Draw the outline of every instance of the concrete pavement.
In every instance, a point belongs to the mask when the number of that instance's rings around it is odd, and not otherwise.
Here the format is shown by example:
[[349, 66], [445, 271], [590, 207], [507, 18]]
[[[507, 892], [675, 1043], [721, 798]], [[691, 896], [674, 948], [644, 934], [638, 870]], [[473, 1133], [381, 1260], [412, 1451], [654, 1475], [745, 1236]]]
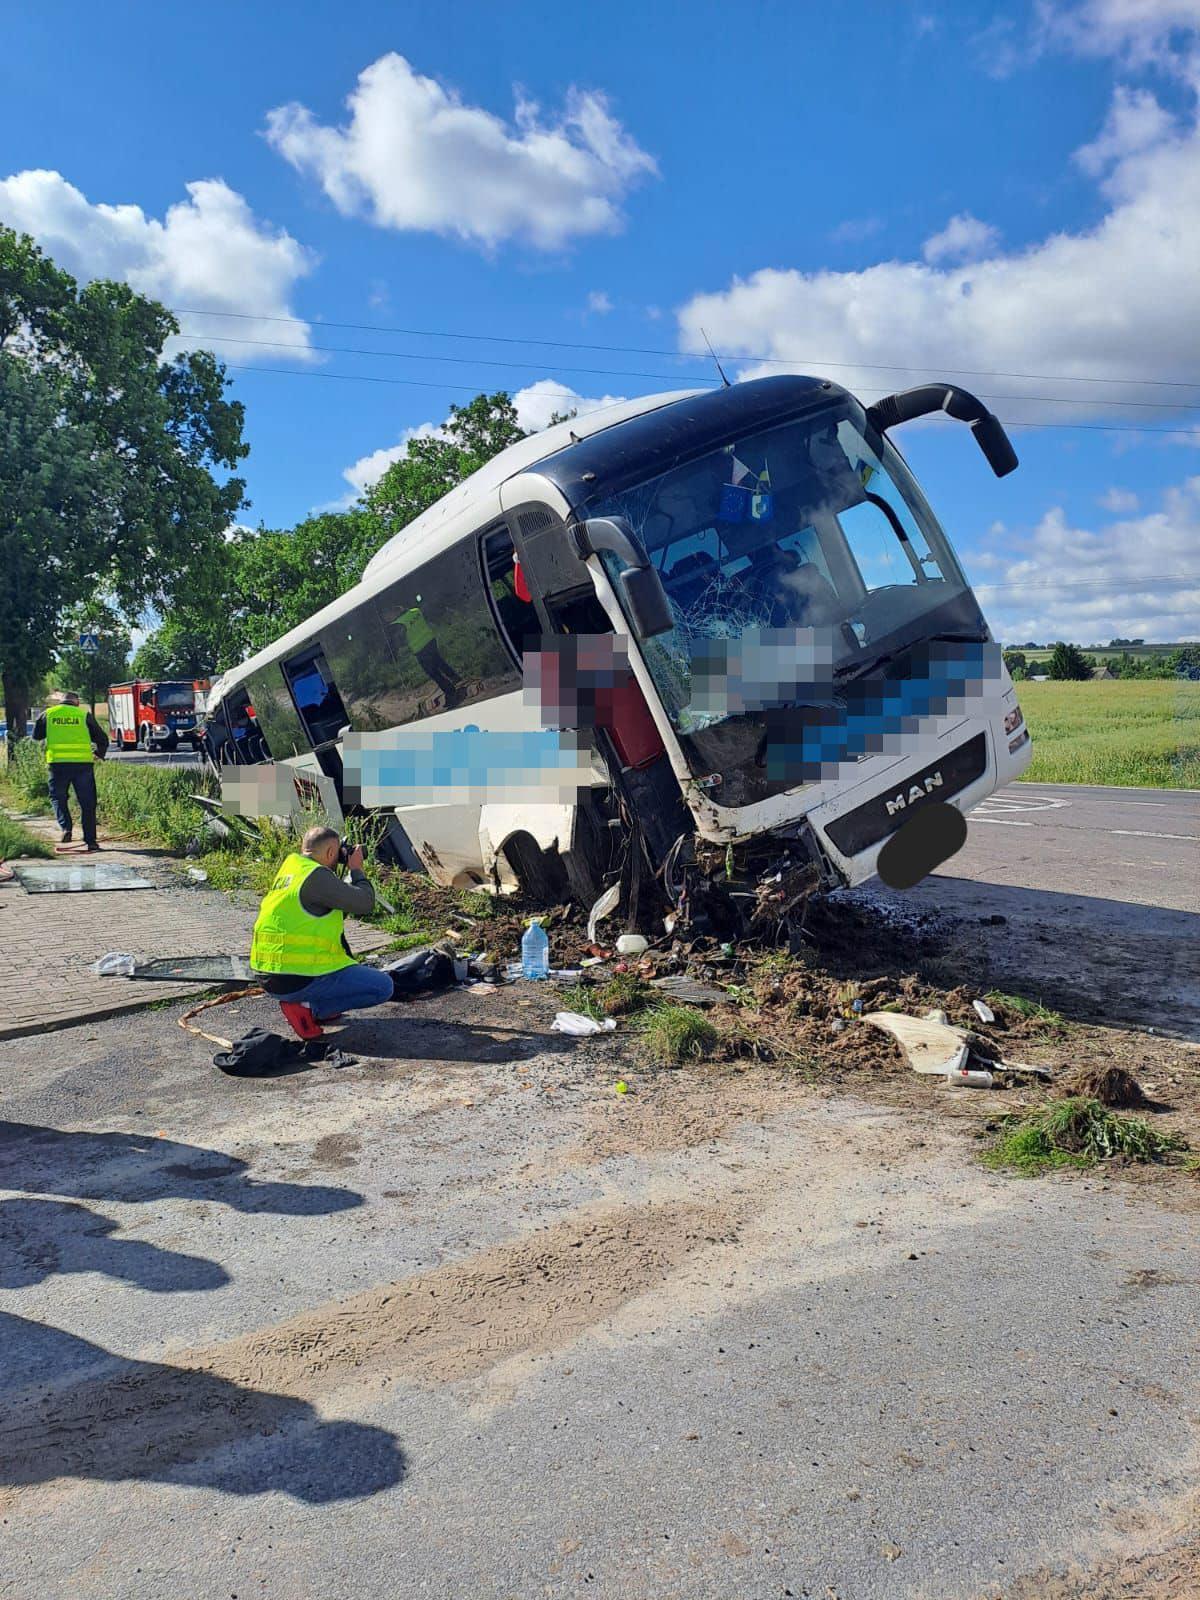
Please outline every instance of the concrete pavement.
[[[824, 1095], [773, 1074], [632, 1076], [633, 1094], [612, 1094], [612, 1041], [573, 1041], [543, 1033], [554, 1003], [457, 994], [357, 1021], [345, 1034], [361, 1065], [256, 1082], [224, 1079], [167, 1014], [0, 1046], [5, 1122], [0, 1128], [1, 1499], [4, 1600], [190, 1600], [202, 1596], [520, 1599], [584, 1594], [612, 1600], [764, 1600], [806, 1595], [856, 1600], [974, 1600], [1017, 1592], [1022, 1576], [1172, 1542], [1172, 1517], [1194, 1485], [1200, 1380], [1194, 1359], [1200, 1248], [1193, 1218], [1094, 1179], [1024, 1182], [986, 1173], [944, 1123]], [[246, 1002], [241, 1021], [267, 1020], [260, 1002]]]

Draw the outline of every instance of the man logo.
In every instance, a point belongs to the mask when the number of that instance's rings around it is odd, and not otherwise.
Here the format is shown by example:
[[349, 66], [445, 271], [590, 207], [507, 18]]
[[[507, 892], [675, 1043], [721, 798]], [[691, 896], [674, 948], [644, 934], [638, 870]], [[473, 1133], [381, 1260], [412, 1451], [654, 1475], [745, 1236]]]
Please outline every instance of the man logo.
[[932, 793], [944, 783], [940, 769], [925, 776], [923, 780], [913, 783], [907, 792], [903, 791], [886, 801], [888, 816], [893, 815], [910, 805]]

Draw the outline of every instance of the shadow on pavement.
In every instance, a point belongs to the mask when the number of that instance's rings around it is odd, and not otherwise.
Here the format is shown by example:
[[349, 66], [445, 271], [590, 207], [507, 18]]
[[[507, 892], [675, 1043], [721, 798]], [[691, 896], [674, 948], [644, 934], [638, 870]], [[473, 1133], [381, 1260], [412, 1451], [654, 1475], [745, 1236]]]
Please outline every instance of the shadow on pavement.
[[302, 1216], [324, 1215], [363, 1205], [363, 1195], [341, 1187], [255, 1180], [247, 1176], [248, 1162], [219, 1151], [138, 1133], [66, 1131], [35, 1124], [0, 1121], [0, 1186], [91, 1200], [150, 1201], [171, 1197], [208, 1200], [247, 1213], [265, 1212]]
[[95, 1272], [159, 1293], [209, 1291], [229, 1282], [229, 1274], [215, 1262], [165, 1249], [141, 1240], [114, 1237], [122, 1224], [74, 1202], [27, 1197], [0, 1200], [0, 1289], [29, 1288], [56, 1274]]
[[403, 1015], [399, 1017], [363, 1017], [354, 1019], [353, 1027], [346, 1027], [345, 1048], [383, 1059], [449, 1062], [459, 1064], [507, 1063], [527, 1060], [539, 1055], [571, 1053], [577, 1041], [560, 1033], [530, 1031], [504, 1023], [459, 1023], [436, 1018]]
[[397, 1439], [383, 1428], [346, 1421], [324, 1421], [308, 1401], [250, 1387], [210, 1372], [123, 1358], [56, 1328], [0, 1312], [0, 1347], [6, 1353], [0, 1380], [6, 1395], [0, 1431], [0, 1506], [6, 1488], [21, 1488], [62, 1478], [175, 1483], [241, 1495], [281, 1492], [314, 1505], [373, 1495], [403, 1481], [407, 1464]]

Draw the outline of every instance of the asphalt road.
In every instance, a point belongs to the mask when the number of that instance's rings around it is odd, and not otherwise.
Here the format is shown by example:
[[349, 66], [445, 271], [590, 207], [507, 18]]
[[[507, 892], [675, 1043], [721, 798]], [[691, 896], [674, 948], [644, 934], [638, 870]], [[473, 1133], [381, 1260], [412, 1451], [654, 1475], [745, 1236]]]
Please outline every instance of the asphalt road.
[[[777, 1077], [669, 1074], [614, 1096], [611, 1040], [575, 1042], [545, 1032], [546, 1007], [458, 994], [352, 1026], [345, 1041], [370, 1060], [260, 1082], [225, 1078], [166, 1012], [0, 1046], [0, 1250], [0, 1506], [4, 1600], [155, 1600], [580, 1596], [619, 1600], [969, 1600], [1032, 1593], [1021, 1577], [1154, 1542], [1195, 1481], [1200, 1240], [1193, 1218], [1099, 1181], [1018, 1181], [987, 1173], [946, 1123], [834, 1098]], [[235, 1023], [271, 1022], [270, 1008], [248, 1002]]]
[[968, 841], [960, 852], [912, 890], [898, 895], [875, 882], [858, 894], [904, 912], [947, 913], [956, 920], [955, 952], [960, 964], [973, 962], [982, 980], [1008, 991], [1039, 998], [1077, 1021], [1114, 1020], [1200, 1042], [1200, 799], [1197, 792], [1018, 784], [1001, 791], [968, 814]]

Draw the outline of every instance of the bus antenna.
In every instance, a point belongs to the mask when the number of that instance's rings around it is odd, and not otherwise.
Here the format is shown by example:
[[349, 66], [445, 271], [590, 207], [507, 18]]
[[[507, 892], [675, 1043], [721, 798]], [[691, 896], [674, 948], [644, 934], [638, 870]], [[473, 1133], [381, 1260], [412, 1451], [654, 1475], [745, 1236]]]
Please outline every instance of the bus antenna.
[[705, 330], [702, 327], [700, 330], [725, 387], [731, 386]]

